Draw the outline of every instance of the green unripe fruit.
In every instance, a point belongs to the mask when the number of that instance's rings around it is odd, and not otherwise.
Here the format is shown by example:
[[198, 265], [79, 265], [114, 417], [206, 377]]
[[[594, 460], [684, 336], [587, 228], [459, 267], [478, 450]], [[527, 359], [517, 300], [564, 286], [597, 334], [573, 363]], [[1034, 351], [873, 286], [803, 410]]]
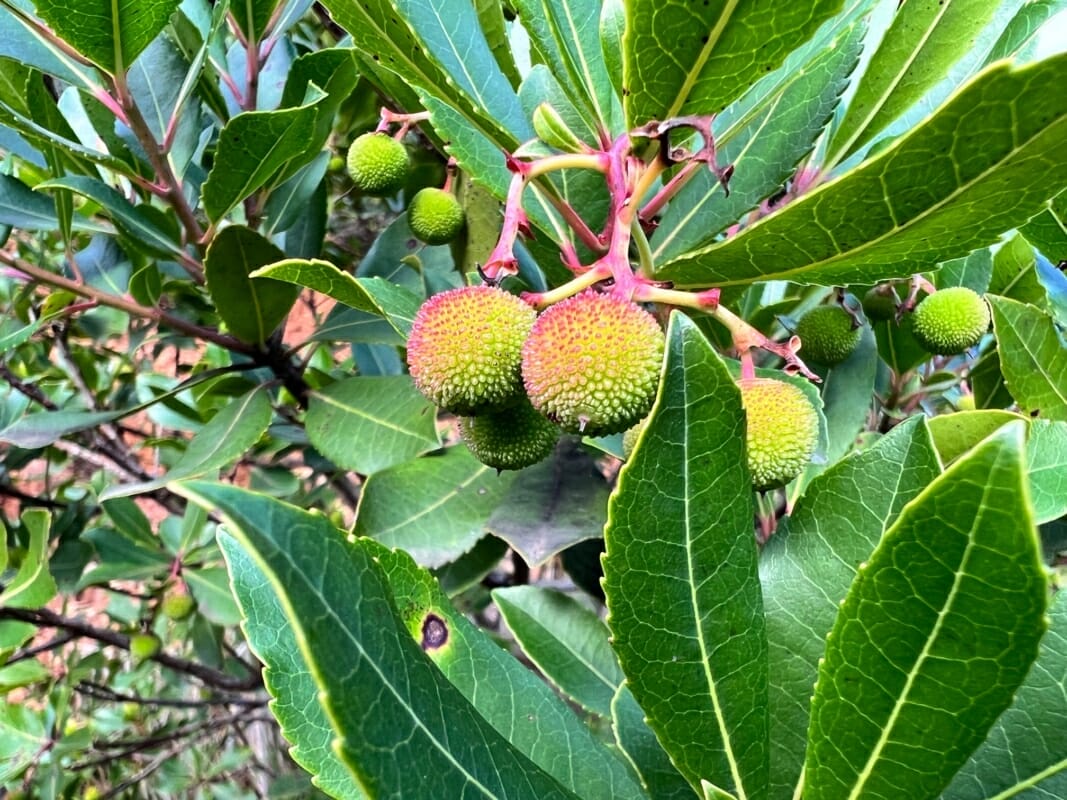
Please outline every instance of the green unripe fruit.
[[460, 420], [459, 430], [462, 438], [474, 456], [483, 463], [499, 470], [518, 470], [539, 462], [551, 454], [560, 436], [560, 429], [536, 411], [530, 403], [524, 399], [511, 407], [472, 417], [465, 417]]
[[958, 411], [972, 411], [976, 409], [976, 402], [973, 394], [966, 394], [959, 397], [956, 404]]
[[916, 307], [913, 316], [913, 331], [917, 339], [929, 353], [944, 355], [954, 355], [976, 345], [988, 329], [990, 322], [990, 310], [984, 299], [974, 291], [965, 287], [953, 287], [942, 289], [927, 297]]
[[416, 314], [407, 345], [407, 358], [411, 375], [417, 388], [436, 405], [457, 414], [468, 416], [509, 405], [522, 394], [521, 355], [523, 344], [534, 323], [536, 312], [521, 299], [495, 287], [475, 286], [459, 288], [435, 295], [425, 302]]
[[538, 317], [522, 350], [522, 371], [526, 390], [535, 408], [566, 431], [596, 436], [626, 431], [647, 414], [654, 400], [665, 342], [664, 334], [653, 316], [628, 300], [612, 295], [588, 290], [552, 306]]
[[629, 460], [632, 455], [637, 443], [637, 441], [647, 424], [648, 417], [646, 417], [624, 432], [622, 441], [623, 455], [624, 460]]
[[891, 285], [885, 284], [873, 288], [866, 293], [862, 301], [862, 308], [869, 321], [874, 322], [888, 321], [896, 317], [899, 305], [899, 298]]
[[747, 417], [747, 432], [746, 439], [749, 468], [755, 489], [762, 491], [783, 486], [798, 476], [807, 467], [818, 443], [819, 426], [817, 411], [800, 388], [788, 382], [764, 378], [741, 379], [738, 383]]
[[172, 620], [178, 621], [186, 619], [193, 611], [195, 607], [195, 601], [189, 594], [182, 592], [173, 592], [165, 596], [161, 603], [161, 610], [164, 615]]
[[160, 640], [155, 635], [146, 633], [138, 633], [131, 636], [129, 642], [129, 650], [135, 662], [139, 663], [154, 656], [160, 650], [161, 644]]
[[418, 239], [429, 245], [441, 245], [452, 241], [462, 229], [465, 221], [463, 209], [454, 195], [442, 189], [427, 187], [416, 193], [408, 208], [408, 221], [410, 229]]
[[815, 308], [808, 312], [799, 320], [795, 332], [802, 342], [801, 356], [806, 360], [827, 366], [835, 366], [848, 358], [858, 345], [861, 337], [861, 327], [854, 327], [854, 320], [844, 309], [837, 305], [823, 305]]
[[403, 144], [385, 133], [367, 133], [360, 136], [352, 143], [347, 156], [347, 169], [352, 180], [357, 189], [370, 195], [383, 196], [394, 194], [402, 187], [407, 177], [410, 165], [410, 157]]

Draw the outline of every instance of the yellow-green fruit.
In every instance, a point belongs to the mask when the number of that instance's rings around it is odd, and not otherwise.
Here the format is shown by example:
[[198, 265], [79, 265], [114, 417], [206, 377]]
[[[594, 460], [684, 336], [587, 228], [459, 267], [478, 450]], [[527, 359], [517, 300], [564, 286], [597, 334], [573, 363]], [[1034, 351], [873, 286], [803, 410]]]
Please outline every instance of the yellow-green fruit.
[[403, 144], [385, 133], [367, 133], [358, 137], [352, 144], [347, 155], [347, 169], [356, 188], [367, 194], [382, 196], [394, 194], [402, 187], [407, 177], [410, 165], [410, 157]]
[[521, 299], [495, 287], [475, 286], [459, 288], [435, 295], [425, 302], [416, 314], [407, 345], [407, 356], [410, 373], [417, 388], [436, 405], [457, 414], [469, 416], [512, 404], [522, 393], [521, 360], [522, 346], [534, 323], [536, 312]]
[[408, 220], [410, 228], [417, 238], [429, 245], [439, 245], [448, 243], [458, 235], [464, 224], [464, 212], [456, 197], [450, 192], [437, 188], [427, 187], [416, 193], [408, 208]]
[[665, 339], [657, 321], [652, 315], [626, 299], [589, 290], [552, 306], [538, 317], [522, 350], [522, 372], [527, 393], [535, 408], [566, 431], [596, 436], [625, 431], [647, 414], [651, 407], [657, 387]]
[[931, 353], [943, 355], [957, 354], [977, 344], [990, 325], [990, 311], [984, 299], [974, 291], [965, 287], [952, 287], [937, 291], [924, 299], [915, 309], [913, 316], [913, 332], [923, 347]]
[[818, 441], [818, 412], [800, 388], [787, 382], [764, 378], [751, 378], [738, 381], [747, 418], [747, 446], [748, 462], [754, 488], [761, 491], [783, 486], [798, 476], [810, 462]]
[[896, 316], [899, 304], [899, 299], [893, 287], [888, 284], [872, 288], [866, 293], [862, 301], [862, 306], [865, 316], [872, 322], [888, 321]]
[[511, 407], [500, 410], [461, 419], [459, 427], [461, 437], [476, 458], [488, 466], [501, 470], [518, 470], [537, 463], [550, 455], [560, 435], [560, 429], [535, 410], [524, 398]]
[[101, 796], [100, 790], [95, 785], [91, 785], [84, 788], [82, 795], [83, 800], [98, 800]]
[[959, 397], [956, 404], [958, 411], [972, 411], [976, 409], [976, 404], [974, 394], [966, 394]]
[[861, 328], [854, 325], [854, 320], [844, 309], [837, 305], [823, 305], [815, 308], [808, 312], [799, 320], [795, 332], [800, 337], [802, 345], [801, 356], [806, 360], [827, 366], [833, 366], [842, 362], [856, 349], [861, 337]]
[[151, 658], [159, 651], [161, 644], [160, 640], [154, 634], [138, 633], [131, 636], [129, 642], [129, 650], [135, 662], [139, 662]]
[[187, 618], [193, 611], [195, 607], [195, 601], [189, 594], [182, 592], [174, 592], [166, 595], [162, 601], [161, 606], [161, 610], [164, 615], [170, 619], [178, 621]]

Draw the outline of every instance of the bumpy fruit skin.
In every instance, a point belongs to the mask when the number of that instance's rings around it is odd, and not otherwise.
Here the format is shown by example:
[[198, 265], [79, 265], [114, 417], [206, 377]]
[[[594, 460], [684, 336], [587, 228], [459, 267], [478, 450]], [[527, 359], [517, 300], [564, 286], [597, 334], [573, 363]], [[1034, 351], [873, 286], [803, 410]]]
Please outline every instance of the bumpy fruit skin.
[[186, 619], [193, 611], [195, 607], [195, 601], [190, 595], [182, 592], [175, 592], [166, 595], [161, 603], [161, 610], [164, 615], [172, 620], [178, 621]]
[[818, 442], [818, 413], [800, 388], [787, 382], [764, 378], [741, 379], [738, 383], [747, 417], [747, 444], [748, 462], [754, 488], [761, 491], [783, 486], [798, 476], [810, 461]]
[[358, 137], [351, 145], [347, 155], [347, 169], [356, 188], [367, 194], [382, 196], [394, 194], [402, 187], [410, 168], [410, 157], [404, 145], [385, 133], [367, 133]]
[[844, 309], [837, 305], [823, 305], [815, 308], [808, 312], [799, 320], [795, 332], [800, 337], [802, 344], [801, 356], [806, 360], [827, 366], [834, 366], [844, 361], [856, 349], [861, 337], [861, 329], [853, 326], [853, 319]]
[[891, 320], [897, 315], [899, 299], [894, 289], [889, 285], [873, 288], [866, 293], [862, 301], [862, 307], [865, 315], [871, 323]]
[[465, 219], [461, 205], [452, 193], [438, 188], [427, 187], [416, 193], [408, 208], [408, 220], [411, 230], [417, 238], [429, 245], [438, 245], [445, 244], [455, 239], [463, 227]]
[[537, 463], [551, 454], [560, 436], [560, 429], [536, 411], [528, 401], [521, 400], [512, 407], [472, 417], [461, 418], [459, 426], [460, 435], [474, 456], [483, 463], [499, 470], [518, 470]]
[[135, 662], [140, 662], [150, 658], [156, 654], [159, 650], [161, 645], [159, 638], [152, 634], [142, 633], [132, 634], [129, 643], [129, 649], [132, 657]]
[[976, 345], [988, 329], [990, 322], [990, 311], [984, 299], [972, 290], [965, 287], [953, 287], [940, 290], [922, 300], [915, 309], [913, 316], [913, 330], [917, 339], [931, 354], [954, 355]]
[[539, 316], [522, 350], [522, 371], [526, 390], [535, 408], [566, 431], [596, 436], [625, 431], [648, 413], [654, 399], [665, 341], [664, 334], [653, 316], [625, 299], [589, 290], [553, 305]]
[[469, 416], [512, 404], [522, 394], [521, 361], [522, 346], [534, 323], [536, 312], [521, 299], [495, 287], [474, 286], [459, 288], [435, 295], [425, 302], [416, 315], [407, 344], [407, 358], [411, 375], [417, 388], [436, 405], [457, 414]]

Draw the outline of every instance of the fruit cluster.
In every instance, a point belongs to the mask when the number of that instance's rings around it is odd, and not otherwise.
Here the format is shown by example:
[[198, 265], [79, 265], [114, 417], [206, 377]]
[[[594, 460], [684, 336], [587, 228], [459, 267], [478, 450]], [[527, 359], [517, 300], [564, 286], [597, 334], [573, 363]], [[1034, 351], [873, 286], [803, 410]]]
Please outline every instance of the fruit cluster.
[[[409, 175], [411, 163], [408, 151], [400, 140], [408, 128], [404, 125], [395, 137], [382, 131], [365, 133], [354, 140], [347, 153], [347, 169], [355, 188], [364, 193], [375, 196], [390, 196], [401, 190]], [[456, 238], [464, 227], [465, 217], [462, 207], [450, 188], [453, 169], [451, 165], [444, 188], [426, 187], [418, 191], [408, 205], [408, 223], [413, 234], [420, 240], [429, 245], [447, 244]]]
[[648, 413], [655, 395], [665, 339], [657, 320], [641, 307], [614, 294], [589, 289], [552, 305], [539, 315], [526, 301], [493, 286], [470, 286], [449, 291], [430, 297], [415, 317], [408, 343], [408, 364], [416, 387], [438, 406], [461, 416], [460, 434], [471, 450], [482, 462], [499, 469], [518, 469], [540, 461], [552, 451], [561, 432], [603, 435], [625, 431]]

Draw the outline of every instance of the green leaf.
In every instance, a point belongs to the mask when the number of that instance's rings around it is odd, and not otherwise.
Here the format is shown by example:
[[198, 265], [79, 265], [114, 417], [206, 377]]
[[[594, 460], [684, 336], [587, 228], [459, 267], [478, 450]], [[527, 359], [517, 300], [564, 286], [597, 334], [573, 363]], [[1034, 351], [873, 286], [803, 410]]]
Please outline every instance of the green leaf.
[[190, 592], [197, 602], [197, 611], [213, 624], [228, 627], [236, 626], [241, 620], [241, 613], [234, 598], [227, 575], [226, 570], [220, 567], [185, 569], [183, 575], [187, 582]]
[[[30, 231], [55, 231], [59, 229], [59, 221], [56, 214], [55, 203], [51, 198], [36, 192], [16, 178], [8, 175], [0, 174], [0, 224], [7, 225]], [[105, 226], [77, 217], [73, 222], [75, 229], [94, 231], [106, 230]]]
[[1027, 467], [1029, 478], [1030, 494], [1035, 520], [1039, 525], [1048, 522], [1067, 514], [1067, 421], [1030, 420], [1030, 428], [1027, 446]]
[[385, 318], [405, 341], [422, 299], [409, 290], [381, 277], [356, 278], [328, 262], [316, 259], [284, 259], [255, 271], [254, 276], [287, 282], [313, 289], [351, 307]]
[[511, 150], [534, 135], [523, 113], [514, 90], [497, 66], [489, 45], [481, 31], [475, 11], [471, 3], [456, 4], [446, 0], [328, 0], [325, 4], [334, 20], [349, 32], [358, 50], [371, 55], [376, 63], [397, 74], [409, 85], [420, 87], [454, 108], [471, 126], [482, 129], [499, 149]]
[[1019, 53], [1030, 45], [1034, 39], [1041, 35], [1044, 23], [1067, 7], [1063, 0], [1033, 0], [1022, 4], [1015, 15], [1005, 27], [987, 57], [987, 63]]
[[1027, 239], [1035, 245], [1053, 262], [1067, 259], [1067, 191], [1063, 191], [1049, 202], [1046, 208], [1023, 227], [1022, 231]]
[[[7, 72], [16, 61], [20, 69], [33, 67], [46, 74], [57, 77], [76, 86], [83, 86], [91, 90], [101, 84], [94, 69], [72, 58], [42, 33], [38, 27], [32, 23], [33, 17], [28, 11], [31, 6], [28, 2], [21, 2], [17, 5], [23, 9], [23, 13], [15, 13], [9, 6], [0, 15], [0, 56], [7, 62], [2, 69]], [[27, 110], [24, 104], [22, 110]]]
[[613, 728], [617, 744], [638, 775], [649, 796], [655, 800], [693, 800], [694, 790], [674, 766], [645, 721], [644, 712], [633, 697], [632, 693], [625, 682], [619, 687], [612, 704]]
[[482, 537], [472, 549], [450, 562], [432, 570], [432, 575], [438, 582], [443, 592], [450, 597], [460, 594], [476, 585], [497, 566], [508, 551], [508, 544], [493, 536], [487, 535]]
[[39, 412], [27, 415], [0, 431], [0, 440], [19, 447], [30, 449], [43, 447], [71, 433], [110, 422], [133, 411], [129, 410], [110, 412], [63, 411], [55, 411]]
[[607, 627], [595, 613], [563, 593], [535, 586], [525, 585], [497, 589], [492, 592], [493, 599], [520, 646], [536, 667], [566, 695], [588, 711], [610, 719], [612, 700], [623, 681], [624, 677], [609, 643]]
[[766, 796], [768, 771], [767, 648], [757, 566], [751, 483], [744, 452], [744, 417], [738, 388], [721, 360], [688, 317], [677, 313], [671, 316], [665, 365], [658, 394], [640, 445], [622, 470], [609, 506], [603, 579], [614, 646], [633, 693], [670, 758], [698, 792], [702, 778], [733, 789], [740, 799]]
[[890, 25], [860, 78], [855, 92], [829, 146], [827, 163], [835, 165], [868, 141], [916, 102], [945, 76], [949, 69], [972, 45], [975, 37], [992, 18], [998, 4], [987, 0], [943, 0], [939, 2], [906, 2], [899, 5]]
[[866, 559], [903, 507], [935, 479], [941, 470], [928, 430], [921, 417], [914, 417], [895, 427], [869, 449], [855, 452], [813, 479], [798, 503], [762, 551], [759, 567], [765, 605], [770, 661], [770, 713], [772, 729], [771, 797], [780, 800], [791, 799], [804, 762], [811, 692], [828, 633], [860, 563]]
[[997, 251], [993, 261], [993, 274], [986, 291], [991, 294], [1005, 297], [1025, 303], [1041, 306], [1046, 303], [1046, 293], [1037, 276], [1035, 252], [1031, 244], [1020, 235], [1016, 234]]
[[158, 224], [156, 219], [145, 212], [143, 208], [134, 205], [116, 190], [96, 179], [83, 176], [68, 176], [61, 178], [45, 181], [36, 186], [36, 190], [55, 189], [67, 189], [90, 199], [99, 204], [110, 217], [115, 226], [150, 251], [164, 257], [172, 258], [182, 253], [180, 245], [169, 232]]
[[232, 13], [245, 37], [249, 41], [257, 42], [267, 30], [267, 26], [281, 0], [238, 0], [232, 4]]
[[418, 647], [400, 619], [383, 572], [366, 547], [349, 541], [328, 520], [264, 496], [217, 484], [193, 483], [175, 486], [177, 491], [203, 507], [221, 513], [227, 530], [250, 555], [271, 582], [320, 693], [320, 699], [339, 738], [337, 752], [368, 796], [421, 797], [465, 796], [517, 800], [576, 800], [574, 796], [520, 754], [472, 708]]
[[314, 784], [333, 797], [348, 800], [362, 800], [365, 796], [355, 779], [334, 752], [332, 746], [335, 735], [328, 718], [318, 699], [318, 687], [300, 651], [295, 632], [289, 623], [266, 573], [232, 537], [221, 531], [218, 539], [230, 573], [233, 590], [243, 617], [242, 627], [253, 652], [264, 665], [264, 683], [272, 698], [271, 711], [281, 725], [282, 733], [293, 746], [288, 752], [298, 764], [314, 776]]
[[606, 517], [607, 500], [610, 490], [592, 458], [573, 442], [565, 441], [557, 447], [552, 457], [521, 472], [521, 477], [486, 523], [488, 530], [509, 543], [530, 566], [538, 566], [576, 542], [601, 537]]
[[1048, 419], [1067, 420], [1067, 344], [1057, 329], [1051, 317], [1034, 307], [1011, 299], [989, 296], [1002, 371], [1009, 390], [1024, 413], [1038, 413]]
[[180, 0], [94, 0], [88, 3], [77, 0], [34, 0], [38, 13], [58, 35], [103, 69], [113, 75], [123, 74], [141, 52], [165, 27], [170, 17], [180, 4]]
[[846, 360], [829, 370], [822, 389], [823, 413], [827, 423], [828, 443], [826, 458], [828, 463], [835, 463], [854, 445], [856, 437], [865, 426], [869, 415], [874, 388], [878, 361], [874, 336], [870, 328], [864, 327], [858, 346]]
[[81, 535], [81, 539], [92, 544], [99, 564], [81, 576], [76, 588], [105, 583], [112, 580], [144, 580], [163, 574], [173, 564], [173, 556], [168, 555], [158, 543], [140, 541], [128, 533], [104, 527], [89, 529]]
[[1067, 795], [1067, 594], [1061, 590], [1054, 595], [1049, 608], [1049, 628], [1042, 641], [1038, 657], [1010, 707], [997, 721], [986, 740], [963, 767], [942, 796], [943, 800], [995, 800], [1018, 796], [1029, 798], [1055, 798]]
[[627, 31], [623, 41], [624, 93], [627, 122], [633, 126], [686, 114], [718, 113], [763, 75], [776, 68], [799, 43], [808, 40], [820, 25], [840, 10], [842, 0], [816, 0], [812, 2], [768, 5], [754, 0], [720, 0], [699, 4], [667, 3], [656, 0], [634, 0], [627, 4]]
[[622, 110], [611, 82], [600, 41], [600, 3], [595, 0], [518, 0], [515, 4], [524, 29], [529, 33], [534, 45], [553, 75], [568, 89], [573, 102], [585, 111], [585, 118], [610, 135], [616, 135], [623, 130]]
[[484, 719], [519, 750], [568, 789], [586, 800], [640, 799], [645, 797], [621, 761], [607, 749], [592, 731], [540, 677], [514, 658], [484, 631], [455, 610], [431, 576], [403, 550], [391, 550], [364, 540], [365, 546], [385, 571], [403, 622], [414, 640], [423, 644], [432, 616], [443, 623], [449, 639], [444, 647], [423, 647], [427, 654]]
[[281, 260], [285, 255], [268, 240], [254, 231], [243, 226], [234, 225], [225, 228], [217, 234], [206, 252], [205, 273], [208, 288], [219, 314], [231, 332], [245, 342], [262, 344], [285, 318], [299, 294], [298, 288], [283, 283], [253, 276], [258, 268]]
[[949, 464], [982, 440], [1007, 423], [1021, 419], [1019, 415], [1007, 411], [995, 410], [973, 410], [940, 415], [927, 420], [930, 432], [943, 464]]
[[355, 535], [369, 537], [387, 546], [403, 548], [421, 565], [435, 567], [451, 562], [470, 550], [485, 534], [486, 520], [514, 481], [514, 473], [501, 474], [477, 461], [464, 446], [454, 446], [436, 454], [404, 463], [375, 473], [368, 478], [363, 488], [353, 531]]
[[115, 497], [152, 491], [172, 481], [197, 477], [222, 468], [240, 457], [258, 441], [267, 430], [273, 413], [269, 396], [260, 387], [224, 406], [191, 440], [186, 449], [170, 469], [158, 479], [146, 483], [111, 486], [100, 495], [102, 500]]
[[872, 282], [928, 270], [935, 263], [958, 257], [994, 242], [1000, 233], [1029, 219], [1067, 180], [1067, 162], [1055, 155], [1067, 131], [1067, 96], [1051, 98], [1046, 87], [1067, 80], [1067, 54], [1017, 69], [1001, 62], [980, 73], [931, 117], [893, 145], [836, 180], [826, 183], [725, 241], [664, 263], [655, 275], [681, 286], [731, 285], [774, 279], [829, 285]]
[[865, 27], [862, 18], [842, 27], [831, 26], [815, 40], [792, 53], [776, 73], [766, 76], [738, 101], [714, 119], [713, 128], [719, 163], [735, 166], [726, 197], [722, 185], [710, 170], [702, 170], [689, 180], [663, 213], [661, 223], [652, 238], [653, 258], [658, 263], [704, 245], [780, 189], [794, 173], [799, 162], [811, 152], [817, 138], [832, 115], [861, 51]]
[[933, 797], [942, 791], [1011, 701], [1036, 656], [1044, 625], [1047, 591], [1036, 532], [1025, 494], [1023, 422], [1008, 424], [954, 464], [905, 508], [855, 580], [830, 633], [813, 700], [804, 778], [804, 797], [813, 800], [844, 797]]
[[[21, 519], [30, 536], [26, 552], [16, 574], [0, 592], [0, 607], [19, 608], [38, 608], [43, 606], [55, 596], [58, 590], [48, 567], [49, 532], [51, 519], [49, 513], [42, 509], [30, 509], [23, 512]], [[3, 526], [0, 526], [0, 535], [4, 534]], [[3, 544], [6, 556], [6, 540]]]
[[320, 114], [331, 105], [327, 94], [312, 87], [303, 105], [283, 110], [244, 112], [231, 118], [220, 133], [214, 162], [203, 187], [202, 203], [211, 222], [218, 222], [240, 202], [273, 180], [279, 182], [292, 175], [297, 169], [316, 155], [321, 148], [315, 140]]
[[440, 446], [440, 441], [436, 430], [434, 406], [419, 393], [408, 376], [358, 377], [341, 380], [311, 394], [305, 423], [308, 437], [317, 450], [340, 467], [366, 475], [403, 463]]

